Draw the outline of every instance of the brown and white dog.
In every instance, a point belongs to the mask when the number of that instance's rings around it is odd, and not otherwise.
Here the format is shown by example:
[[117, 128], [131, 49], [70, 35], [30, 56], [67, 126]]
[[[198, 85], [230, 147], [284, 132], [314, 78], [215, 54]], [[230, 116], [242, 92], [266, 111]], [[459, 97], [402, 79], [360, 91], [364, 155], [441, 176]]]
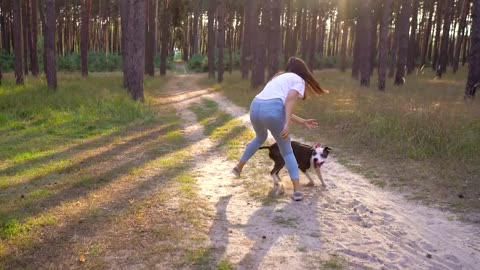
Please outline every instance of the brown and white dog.
[[[308, 186], [314, 186], [314, 182], [310, 175], [308, 174], [307, 170], [313, 167], [316, 174], [324, 187], [327, 187], [323, 179], [320, 169], [325, 162], [332, 148], [327, 147], [323, 147], [317, 143], [314, 147], [295, 141], [291, 141], [293, 152], [298, 164], [298, 168], [306, 175], [309, 180]], [[284, 167], [285, 163], [283, 157], [282, 157], [277, 143], [274, 143], [273, 145], [260, 147], [259, 149], [269, 149], [269, 156], [274, 162], [274, 167], [270, 173], [273, 179], [275, 187], [278, 187], [280, 179], [278, 175], [279, 171]]]

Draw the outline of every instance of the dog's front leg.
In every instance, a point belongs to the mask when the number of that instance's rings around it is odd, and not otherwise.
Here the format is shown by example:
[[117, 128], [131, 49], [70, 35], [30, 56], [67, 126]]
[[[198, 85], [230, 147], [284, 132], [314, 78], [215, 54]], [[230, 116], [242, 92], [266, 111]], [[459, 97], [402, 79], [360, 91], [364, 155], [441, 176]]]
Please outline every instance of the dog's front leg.
[[284, 191], [283, 186], [280, 186], [280, 180], [278, 175], [276, 174], [271, 174], [273, 180], [274, 188], [273, 186], [273, 191], [276, 196], [285, 194], [284, 193]]
[[321, 173], [320, 168], [314, 168], [314, 170], [321, 182], [324, 187], [326, 187], [326, 185], [324, 181]]
[[305, 171], [305, 174], [309, 180], [309, 183], [306, 184], [306, 186], [311, 187], [315, 186], [314, 181], [308, 172], [309, 171]]

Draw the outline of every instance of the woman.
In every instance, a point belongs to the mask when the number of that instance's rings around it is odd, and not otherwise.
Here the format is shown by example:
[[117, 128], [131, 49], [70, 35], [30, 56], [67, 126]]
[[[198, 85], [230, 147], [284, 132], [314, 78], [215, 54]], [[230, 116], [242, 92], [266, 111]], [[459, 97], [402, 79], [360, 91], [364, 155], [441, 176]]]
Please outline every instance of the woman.
[[247, 146], [243, 155], [232, 171], [239, 178], [243, 168], [246, 163], [266, 140], [268, 135], [267, 130], [270, 131], [278, 145], [281, 153], [285, 161], [289, 175], [292, 181], [294, 190], [292, 200], [299, 201], [303, 199], [303, 194], [300, 187], [299, 180], [299, 172], [297, 162], [293, 153], [289, 135], [291, 122], [295, 122], [309, 129], [317, 127], [319, 123], [314, 119], [304, 119], [293, 114], [293, 109], [297, 98], [305, 99], [307, 95], [311, 93], [321, 94], [329, 92], [322, 89], [302, 59], [291, 57], [286, 65], [285, 72], [278, 75], [268, 82], [264, 89], [255, 97], [251, 104], [250, 111], [250, 120], [254, 129], [256, 136]]

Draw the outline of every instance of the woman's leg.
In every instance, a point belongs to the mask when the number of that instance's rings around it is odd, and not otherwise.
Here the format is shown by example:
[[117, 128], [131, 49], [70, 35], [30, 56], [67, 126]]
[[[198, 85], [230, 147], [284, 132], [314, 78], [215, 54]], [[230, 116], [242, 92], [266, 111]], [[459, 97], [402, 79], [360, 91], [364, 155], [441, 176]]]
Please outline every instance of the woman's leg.
[[255, 153], [258, 149], [266, 140], [268, 136], [268, 131], [266, 127], [261, 119], [260, 109], [260, 105], [253, 101], [250, 110], [250, 120], [256, 135], [254, 139], [248, 143], [244, 152], [244, 153], [235, 167], [233, 172], [238, 176], [239, 176], [243, 168], [246, 163]]
[[294, 188], [294, 192], [299, 192], [301, 188], [299, 181], [299, 173], [298, 164], [294, 155], [293, 150], [291, 145], [291, 141], [290, 136], [286, 139], [281, 138], [280, 134], [283, 129], [285, 122], [285, 118], [283, 110], [282, 112], [275, 116], [270, 118], [267, 124], [268, 129], [270, 130], [277, 143], [279, 147], [280, 152], [284, 160], [290, 177]]

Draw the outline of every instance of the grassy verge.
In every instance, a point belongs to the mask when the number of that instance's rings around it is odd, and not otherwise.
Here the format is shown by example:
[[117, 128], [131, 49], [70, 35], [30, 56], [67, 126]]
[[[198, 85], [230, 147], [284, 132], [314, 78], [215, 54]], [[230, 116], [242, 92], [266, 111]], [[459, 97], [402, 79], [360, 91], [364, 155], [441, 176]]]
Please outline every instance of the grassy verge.
[[[400, 188], [412, 197], [428, 204], [435, 204], [458, 211], [478, 210], [480, 206], [480, 183], [477, 178], [480, 173], [480, 143], [480, 107], [477, 100], [471, 104], [465, 104], [462, 99], [466, 72], [463, 70], [455, 75], [447, 74], [440, 80], [435, 80], [433, 72], [427, 71], [423, 74], [409, 76], [404, 87], [395, 87], [389, 84], [385, 93], [380, 93], [375, 87], [376, 78], [372, 76], [372, 86], [368, 88], [361, 88], [356, 80], [350, 78], [349, 73], [342, 73], [336, 70], [323, 70], [315, 74], [322, 86], [330, 90], [330, 94], [310, 99], [305, 102], [299, 102], [295, 112], [301, 116], [317, 118], [321, 127], [313, 131], [294, 129], [294, 134], [310, 141], [317, 141], [333, 146], [335, 155], [344, 164], [365, 175], [380, 186]], [[250, 90], [248, 81], [241, 81], [239, 73], [225, 77], [225, 82], [220, 86], [227, 97], [237, 104], [247, 108], [251, 100], [260, 89]]]
[[121, 86], [122, 78], [120, 73], [108, 74], [91, 74], [87, 80], [72, 74], [60, 74], [58, 91], [47, 91], [44, 80], [27, 77], [26, 85], [18, 87], [9, 83], [9, 74], [0, 89], [0, 146], [2, 150], [0, 156], [0, 268], [29, 269], [41, 265], [47, 268], [75, 268], [81, 265], [86, 268], [125, 267], [142, 264], [149, 269], [161, 266], [174, 268], [197, 264], [190, 254], [203, 250], [207, 239], [204, 221], [210, 215], [205, 202], [198, 197], [195, 175], [190, 172], [191, 157], [186, 140], [182, 137], [180, 121], [173, 108], [153, 106], [167, 79], [145, 78], [146, 104], [133, 102]]

